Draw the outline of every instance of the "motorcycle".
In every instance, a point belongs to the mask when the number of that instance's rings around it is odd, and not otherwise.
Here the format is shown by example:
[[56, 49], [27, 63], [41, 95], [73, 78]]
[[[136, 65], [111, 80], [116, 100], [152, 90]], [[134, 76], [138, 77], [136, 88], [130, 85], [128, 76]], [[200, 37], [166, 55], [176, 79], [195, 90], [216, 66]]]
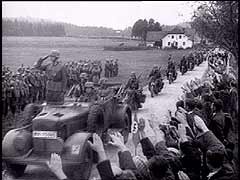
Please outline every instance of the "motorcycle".
[[184, 65], [182, 65], [180, 70], [183, 76], [187, 71], [187, 67]]
[[133, 111], [135, 111], [142, 107], [141, 104], [142, 103], [144, 103], [146, 98], [146, 94], [145, 96], [142, 92], [144, 90], [140, 89], [137, 89], [139, 90], [128, 90], [126, 93], [125, 102], [130, 106]]
[[156, 81], [151, 80], [148, 86], [150, 86], [148, 88], [151, 94], [151, 97], [157, 96], [159, 92], [161, 92], [162, 89], [164, 84], [162, 81], [163, 80], [154, 80]]
[[193, 62], [189, 62], [189, 69], [191, 72], [194, 68], [194, 66]]
[[171, 84], [173, 81], [173, 73], [171, 72], [169, 72], [168, 75], [169, 84]]

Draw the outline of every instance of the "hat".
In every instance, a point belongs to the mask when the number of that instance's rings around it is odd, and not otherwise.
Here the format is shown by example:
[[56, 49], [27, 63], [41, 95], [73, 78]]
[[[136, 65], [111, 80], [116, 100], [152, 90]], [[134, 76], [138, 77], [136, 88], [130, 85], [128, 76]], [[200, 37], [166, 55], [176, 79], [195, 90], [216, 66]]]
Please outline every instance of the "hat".
[[99, 80], [99, 84], [103, 84], [107, 82], [107, 78], [102, 78]]
[[54, 57], [59, 58], [60, 56], [60, 52], [57, 50], [52, 50], [50, 54], [51, 57]]
[[92, 82], [86, 82], [85, 85], [86, 88], [90, 88], [89, 87], [93, 88], [94, 87], [94, 83]]

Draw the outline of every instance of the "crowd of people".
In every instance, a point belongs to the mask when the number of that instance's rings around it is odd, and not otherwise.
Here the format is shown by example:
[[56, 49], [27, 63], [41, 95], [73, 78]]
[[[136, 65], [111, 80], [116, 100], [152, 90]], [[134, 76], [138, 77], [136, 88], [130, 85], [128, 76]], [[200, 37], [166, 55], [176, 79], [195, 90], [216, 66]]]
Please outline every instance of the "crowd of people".
[[[122, 135], [117, 132], [110, 134], [111, 140], [109, 144], [118, 147], [118, 152], [119, 166], [113, 165], [107, 157], [103, 143], [99, 135], [93, 133], [93, 142], [89, 142], [89, 146], [98, 153], [98, 159], [97, 168], [101, 179], [107, 179], [111, 180], [116, 179], [149, 180], [238, 180], [236, 166], [233, 153], [235, 144], [231, 138], [231, 131], [236, 130], [237, 117], [238, 113], [237, 82], [236, 78], [227, 68], [223, 71], [219, 71], [218, 66], [211, 66], [211, 59], [214, 55], [218, 61], [221, 57], [212, 52], [208, 52], [208, 59], [210, 64], [210, 68], [206, 77], [202, 80], [196, 78], [183, 85], [183, 94], [176, 103], [176, 113], [168, 112], [169, 122], [164, 125], [150, 119], [149, 122], [150, 126], [155, 133], [155, 140], [153, 140], [145, 129], [146, 119], [142, 118], [138, 118], [138, 129], [136, 133], [142, 148], [143, 156], [139, 155], [133, 156], [130, 151], [124, 143]], [[68, 179], [63, 171], [61, 159], [60, 155], [53, 153], [47, 164], [51, 171], [61, 180]]]
[[[5, 117], [10, 113], [14, 115], [22, 111], [27, 104], [32, 103], [42, 103], [46, 98], [46, 89], [48, 77], [46, 71], [33, 67], [25, 66], [22, 64], [17, 70], [17, 72], [10, 71], [10, 68], [4, 65], [2, 67], [2, 94], [3, 116]], [[82, 85], [82, 87], [78, 89], [79, 91], [75, 91], [76, 98], [78, 97], [77, 92], [78, 94], [84, 91], [85, 85], [86, 82], [92, 82], [96, 84], [100, 82], [106, 81], [102, 77], [101, 79], [102, 67], [101, 61], [81, 60], [77, 61], [70, 61], [63, 64], [67, 80], [67, 85], [66, 89], [68, 90], [74, 87]], [[113, 64], [113, 59], [109, 60], [111, 61], [106, 61], [105, 70], [105, 77], [113, 77], [118, 75], [118, 62], [117, 58]], [[88, 83], [89, 88], [93, 88], [90, 83]], [[43, 57], [44, 61], [49, 56]]]
[[18, 68], [17, 72], [15, 73], [9, 69], [10, 68], [3, 65], [2, 68], [2, 109], [3, 111], [2, 115], [5, 116], [10, 112], [14, 115], [16, 113], [22, 111], [27, 104], [37, 102], [41, 102], [45, 99], [46, 79], [47, 78], [45, 72], [34, 69], [29, 68], [31, 67], [26, 67], [22, 66]]
[[[235, 143], [230, 132], [236, 131], [238, 112], [238, 101], [237, 80], [228, 65], [227, 60], [228, 56], [225, 52], [221, 53], [210, 50], [204, 54], [203, 59], [207, 58], [209, 64], [209, 68], [206, 77], [202, 80], [198, 79], [192, 80], [182, 86], [183, 94], [176, 103], [176, 110], [173, 114], [170, 110], [168, 115], [169, 119], [168, 124], [158, 124], [161, 123], [152, 120], [148, 120], [151, 128], [155, 133], [155, 142], [151, 139], [145, 126], [147, 119], [142, 118], [138, 119], [138, 130], [134, 133], [138, 136], [142, 149], [143, 155], [133, 156], [130, 151], [124, 143], [122, 135], [117, 132], [110, 134], [111, 140], [109, 144], [118, 147], [118, 151], [119, 166], [112, 165], [107, 157], [101, 137], [97, 134], [93, 134], [93, 142], [89, 141], [89, 145], [98, 155], [98, 159], [97, 168], [101, 179], [110, 179], [155, 180], [237, 180], [237, 171], [234, 156]], [[44, 88], [45, 73], [34, 69], [20, 67], [17, 74], [12, 74], [8, 67], [3, 66], [3, 89], [7, 89], [2, 99], [3, 105], [11, 106], [14, 104], [7, 98], [14, 97], [15, 103], [18, 104], [17, 109], [21, 109], [24, 101], [23, 97], [32, 102], [40, 100], [46, 95], [39, 89]], [[61, 157], [60, 155], [53, 153], [47, 164], [51, 171], [61, 180], [68, 179], [63, 171]], [[76, 84], [84, 84], [88, 99], [97, 98], [93, 82], [88, 82], [87, 77], [81, 75], [88, 72], [81, 72], [79, 80]], [[139, 89], [138, 79], [133, 72], [125, 88], [135, 89]], [[103, 94], [108, 95], [107, 89], [104, 85], [107, 79], [102, 79], [100, 84]], [[76, 67], [73, 61], [67, 64], [73, 69]], [[31, 95], [34, 91], [34, 97]], [[31, 97], [30, 99], [25, 97]]]

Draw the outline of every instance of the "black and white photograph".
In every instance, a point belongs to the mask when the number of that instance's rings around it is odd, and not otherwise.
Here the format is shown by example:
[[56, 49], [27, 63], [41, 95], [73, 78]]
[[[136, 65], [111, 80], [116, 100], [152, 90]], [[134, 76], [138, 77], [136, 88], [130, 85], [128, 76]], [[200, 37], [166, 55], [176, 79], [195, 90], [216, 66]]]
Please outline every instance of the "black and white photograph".
[[238, 75], [239, 45], [238, 41], [239, 1], [2, 1], [2, 112], [2, 180], [239, 180], [238, 139], [239, 135], [238, 98]]

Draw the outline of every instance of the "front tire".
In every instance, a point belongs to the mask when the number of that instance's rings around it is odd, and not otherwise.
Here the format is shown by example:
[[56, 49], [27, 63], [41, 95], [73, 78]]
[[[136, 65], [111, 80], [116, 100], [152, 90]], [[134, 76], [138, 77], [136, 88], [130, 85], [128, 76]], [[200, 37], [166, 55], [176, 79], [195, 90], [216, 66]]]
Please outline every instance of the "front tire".
[[6, 163], [7, 168], [10, 172], [15, 178], [21, 177], [23, 175], [26, 168], [26, 165], [16, 164]]
[[87, 128], [88, 132], [96, 133], [100, 135], [102, 135], [102, 134], [104, 130], [104, 117], [102, 108], [98, 105], [94, 105], [90, 107], [90, 109], [87, 121]]

